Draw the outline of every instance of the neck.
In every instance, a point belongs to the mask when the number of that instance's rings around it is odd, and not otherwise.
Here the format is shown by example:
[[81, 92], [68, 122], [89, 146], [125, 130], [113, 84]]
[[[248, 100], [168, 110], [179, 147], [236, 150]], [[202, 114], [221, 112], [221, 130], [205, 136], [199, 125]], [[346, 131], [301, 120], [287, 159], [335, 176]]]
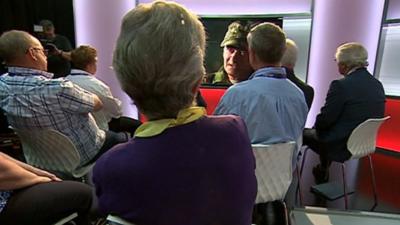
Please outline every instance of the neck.
[[345, 75], [348, 75], [352, 73], [358, 69], [363, 68], [363, 66], [355, 66], [357, 67], [353, 67], [353, 68], [348, 70]]
[[28, 63], [7, 63], [6, 65], [9, 67], [18, 67], [32, 69], [38, 70], [42, 70], [42, 69], [37, 67], [36, 65]]
[[253, 65], [253, 68], [256, 70], [263, 68], [270, 67], [281, 67], [281, 64], [279, 63], [264, 63], [263, 62]]

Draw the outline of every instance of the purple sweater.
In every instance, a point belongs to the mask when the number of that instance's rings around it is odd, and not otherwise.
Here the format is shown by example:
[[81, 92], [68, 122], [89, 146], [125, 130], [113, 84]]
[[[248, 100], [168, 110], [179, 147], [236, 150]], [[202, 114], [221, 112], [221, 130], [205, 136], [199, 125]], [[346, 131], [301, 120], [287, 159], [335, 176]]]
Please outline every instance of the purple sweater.
[[169, 128], [159, 135], [147, 138], [135, 138], [127, 143], [121, 144], [115, 147], [100, 158], [95, 165], [93, 177], [99, 202], [100, 209], [103, 213], [116, 215], [139, 225], [250, 225], [252, 212], [257, 190], [257, 183], [255, 175], [255, 162], [250, 143], [244, 123], [238, 116], [207, 116], [191, 123], [180, 126]]

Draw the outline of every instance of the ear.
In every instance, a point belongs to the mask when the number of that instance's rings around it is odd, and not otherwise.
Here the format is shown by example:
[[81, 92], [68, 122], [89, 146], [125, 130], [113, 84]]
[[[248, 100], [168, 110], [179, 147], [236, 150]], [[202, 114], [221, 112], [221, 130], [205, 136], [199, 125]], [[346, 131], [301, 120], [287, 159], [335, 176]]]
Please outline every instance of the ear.
[[253, 66], [255, 63], [257, 59], [257, 57], [254, 52], [251, 48], [248, 48], [248, 53], [249, 61], [250, 65], [254, 68]]
[[35, 50], [34, 52], [32, 48], [29, 48], [27, 52], [28, 55], [35, 61], [39, 60], [38, 59], [38, 57], [36, 55]]
[[192, 93], [196, 94], [199, 90], [202, 80], [201, 78], [197, 83], [192, 89]]

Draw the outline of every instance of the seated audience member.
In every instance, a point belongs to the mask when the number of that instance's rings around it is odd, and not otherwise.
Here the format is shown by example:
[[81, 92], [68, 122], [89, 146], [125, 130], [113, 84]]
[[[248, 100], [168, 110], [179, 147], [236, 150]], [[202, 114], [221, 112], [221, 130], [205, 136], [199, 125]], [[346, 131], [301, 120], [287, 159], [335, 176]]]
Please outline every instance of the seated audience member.
[[80, 155], [81, 161], [80, 166], [93, 162], [104, 152], [116, 144], [127, 141], [126, 135], [122, 133], [116, 133], [99, 129], [90, 113], [101, 109], [102, 104], [99, 98], [95, 95], [82, 89], [71, 82], [62, 78], [56, 79], [51, 79], [53, 74], [46, 72], [47, 64], [45, 52], [39, 41], [34, 37], [23, 31], [12, 30], [2, 34], [0, 38], [0, 55], [4, 58], [8, 68], [8, 72], [0, 77], [0, 106], [6, 113], [9, 124], [15, 128], [29, 130], [36, 132], [41, 129], [54, 129], [66, 135], [75, 145]]
[[235, 83], [247, 80], [253, 71], [253, 70], [249, 62], [248, 50], [246, 37], [250, 29], [250, 25], [243, 25], [239, 22], [232, 22], [229, 26], [223, 41], [221, 43], [221, 47], [223, 47], [223, 61], [224, 63], [220, 70], [214, 73], [206, 75], [205, 83], [217, 85], [231, 85]]
[[49, 20], [43, 20], [39, 23], [43, 28], [42, 38], [40, 40], [43, 46], [49, 51], [48, 60], [48, 71], [54, 74], [54, 78], [63, 77], [69, 74], [71, 68], [69, 52], [72, 50], [72, 46], [68, 38], [62, 35], [55, 33], [55, 28], [53, 23]]
[[[122, 112], [121, 105], [121, 101], [113, 96], [109, 87], [100, 80], [95, 77], [95, 74], [97, 70], [97, 49], [87, 45], [83, 45], [75, 49], [71, 53], [71, 59], [73, 66], [70, 74], [66, 78], [86, 90], [97, 95], [103, 104], [103, 108], [98, 111], [92, 113], [93, 116], [99, 128], [103, 130], [109, 130], [109, 122], [112, 121], [111, 130], [118, 132], [125, 131], [133, 134], [137, 127], [140, 126], [141, 122], [130, 118], [124, 117], [121, 118]], [[117, 127], [112, 125], [117, 124]]]
[[335, 161], [342, 162], [350, 158], [351, 154], [346, 147], [347, 141], [352, 131], [361, 123], [370, 118], [380, 118], [384, 116], [385, 102], [385, 94], [382, 84], [369, 73], [366, 68], [368, 55], [367, 51], [360, 43], [352, 42], [343, 44], [337, 48], [335, 56], [339, 72], [344, 78], [332, 81], [327, 94], [325, 104], [316, 118], [314, 129], [307, 129], [304, 131], [303, 144], [308, 146], [320, 156], [320, 164], [313, 168], [313, 172], [317, 183], [322, 183], [328, 181], [329, 177], [329, 168], [331, 160]]
[[[285, 69], [281, 67], [280, 61], [285, 51], [286, 38], [284, 33], [281, 28], [271, 23], [261, 23], [250, 30], [247, 38], [249, 46], [249, 60], [252, 67], [255, 71], [247, 80], [232, 86], [225, 92], [214, 113], [217, 115], [226, 115], [231, 114], [240, 116], [245, 121], [252, 144], [271, 144], [290, 141], [298, 141], [301, 137], [307, 116], [308, 110], [303, 93], [291, 82], [286, 77]], [[270, 204], [261, 203], [255, 207], [254, 222], [261, 224], [268, 224], [269, 219], [267, 217]], [[276, 209], [280, 208], [280, 202], [274, 202], [272, 206]], [[293, 162], [296, 158], [294, 154]]]
[[295, 85], [301, 89], [304, 95], [309, 109], [311, 108], [312, 103], [314, 96], [314, 89], [310, 86], [298, 78], [294, 73], [294, 68], [296, 64], [298, 56], [298, 48], [296, 44], [293, 40], [289, 39], [286, 39], [286, 49], [285, 53], [282, 58], [281, 63], [283, 67], [284, 67], [286, 71], [287, 79], [288, 79], [294, 83]]
[[247, 127], [252, 144], [269, 144], [290, 141], [296, 141], [301, 136], [307, 116], [308, 110], [303, 93], [291, 82], [286, 77], [285, 69], [281, 67], [280, 62], [285, 50], [285, 35], [281, 28], [271, 23], [262, 23], [252, 29], [248, 35], [250, 65], [256, 70], [249, 78], [249, 80], [241, 82], [229, 88], [220, 101], [214, 113], [217, 115], [225, 115], [229, 114], [238, 115], [243, 118]]
[[[140, 110], [148, 117], [149, 121], [140, 126], [136, 131], [134, 139], [127, 143], [119, 145], [101, 157], [95, 165], [93, 178], [99, 202], [99, 208], [106, 214], [112, 213], [136, 224], [166, 225], [173, 224], [195, 225], [193, 224], [246, 225], [251, 224], [251, 216], [257, 190], [254, 158], [244, 123], [238, 116], [206, 116], [204, 108], [191, 106], [205, 71], [203, 64], [205, 49], [205, 34], [204, 27], [196, 16], [175, 2], [156, 1], [149, 4], [140, 4], [125, 15], [114, 53], [113, 65], [123, 89], [135, 102]], [[151, 38], [151, 46], [147, 43]]]
[[87, 215], [92, 203], [92, 189], [87, 185], [82, 183], [70, 181], [62, 181], [54, 175], [21, 162], [14, 159], [5, 154], [0, 152], [0, 225], [30, 225], [34, 224], [41, 225], [50, 225], [71, 214], [77, 212], [79, 216], [75, 221], [78, 225], [89, 225]]

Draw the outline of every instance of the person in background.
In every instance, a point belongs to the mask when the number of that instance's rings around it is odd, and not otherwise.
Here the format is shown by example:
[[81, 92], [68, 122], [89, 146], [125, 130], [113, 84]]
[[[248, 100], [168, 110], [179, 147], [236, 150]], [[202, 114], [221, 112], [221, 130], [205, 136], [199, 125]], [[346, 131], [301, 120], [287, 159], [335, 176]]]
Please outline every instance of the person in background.
[[295, 85], [301, 89], [305, 97], [308, 108], [310, 109], [313, 101], [314, 95], [314, 89], [310, 86], [298, 78], [294, 73], [294, 68], [296, 64], [298, 56], [298, 48], [296, 44], [293, 40], [289, 39], [286, 39], [286, 49], [285, 53], [282, 58], [281, 63], [284, 68], [285, 68], [286, 72], [287, 79], [288, 79], [294, 83]]
[[99, 128], [106, 131], [111, 130], [117, 132], [128, 132], [132, 135], [138, 126], [140, 126], [142, 122], [126, 117], [121, 117], [122, 115], [121, 101], [113, 96], [109, 87], [103, 82], [95, 77], [97, 69], [97, 51], [94, 47], [87, 45], [83, 45], [71, 51], [71, 60], [73, 67], [70, 74], [66, 78], [86, 90], [97, 95], [103, 103], [103, 106], [101, 110], [92, 113], [92, 114]]
[[221, 43], [221, 47], [223, 47], [223, 58], [224, 64], [219, 71], [207, 75], [205, 82], [206, 83], [217, 85], [231, 85], [242, 81], [247, 80], [253, 71], [252, 67], [249, 63], [247, 41], [246, 37], [250, 29], [250, 25], [243, 25], [239, 22], [232, 22], [229, 26], [223, 41]]
[[41, 20], [39, 24], [43, 27], [43, 31], [42, 36], [40, 40], [45, 49], [47, 49], [49, 53], [48, 58], [48, 72], [54, 73], [54, 78], [63, 77], [69, 74], [71, 69], [70, 58], [70, 51], [72, 50], [72, 46], [68, 38], [62, 35], [55, 33], [55, 28], [53, 23], [49, 20]]
[[8, 68], [8, 72], [0, 77], [0, 106], [4, 111], [11, 126], [17, 129], [28, 130], [32, 132], [38, 132], [42, 129], [53, 129], [67, 136], [74, 144], [77, 149], [80, 156], [80, 166], [86, 165], [92, 163], [103, 153], [116, 144], [127, 141], [127, 135], [123, 133], [117, 133], [109, 131], [104, 131], [99, 128], [90, 113], [100, 110], [103, 104], [99, 98], [95, 94], [88, 92], [64, 78], [52, 79], [53, 74], [46, 72], [47, 68], [47, 60], [44, 49], [39, 40], [28, 33], [23, 31], [11, 30], [0, 35], [0, 56], [4, 58]]
[[[251, 225], [252, 210], [257, 190], [255, 171], [255, 161], [244, 123], [238, 116], [206, 116], [204, 108], [191, 106], [204, 75], [205, 31], [197, 16], [175, 2], [157, 1], [148, 4], [140, 4], [124, 16], [113, 59], [113, 65], [123, 90], [132, 98], [139, 109], [149, 120], [138, 128], [133, 139], [125, 144], [118, 145], [98, 160], [94, 168], [93, 177], [100, 210], [106, 214], [112, 213], [136, 224], [166, 225], [175, 224], [193, 225], [197, 224], [240, 225]], [[151, 38], [151, 45], [147, 44]]]
[[313, 129], [305, 129], [303, 136], [303, 144], [308, 146], [320, 156], [320, 163], [312, 169], [317, 184], [329, 181], [329, 168], [332, 160], [339, 162], [343, 162], [351, 157], [351, 153], [347, 150], [347, 141], [352, 131], [361, 123], [370, 118], [383, 118], [385, 109], [385, 93], [381, 82], [375, 78], [367, 71], [368, 60], [368, 54], [364, 46], [356, 42], [351, 42], [340, 45], [336, 50], [335, 59], [340, 74], [344, 76], [342, 79], [332, 81], [329, 88], [326, 98], [325, 103], [317, 117]]
[[79, 182], [67, 181], [62, 181], [55, 175], [16, 160], [1, 152], [0, 153], [0, 224], [5, 225], [29, 225], [33, 224], [48, 225], [53, 224], [59, 220], [73, 213], [78, 213], [78, 218], [74, 220], [77, 225], [89, 225], [88, 217], [88, 213], [92, 203], [92, 189], [87, 185]]

